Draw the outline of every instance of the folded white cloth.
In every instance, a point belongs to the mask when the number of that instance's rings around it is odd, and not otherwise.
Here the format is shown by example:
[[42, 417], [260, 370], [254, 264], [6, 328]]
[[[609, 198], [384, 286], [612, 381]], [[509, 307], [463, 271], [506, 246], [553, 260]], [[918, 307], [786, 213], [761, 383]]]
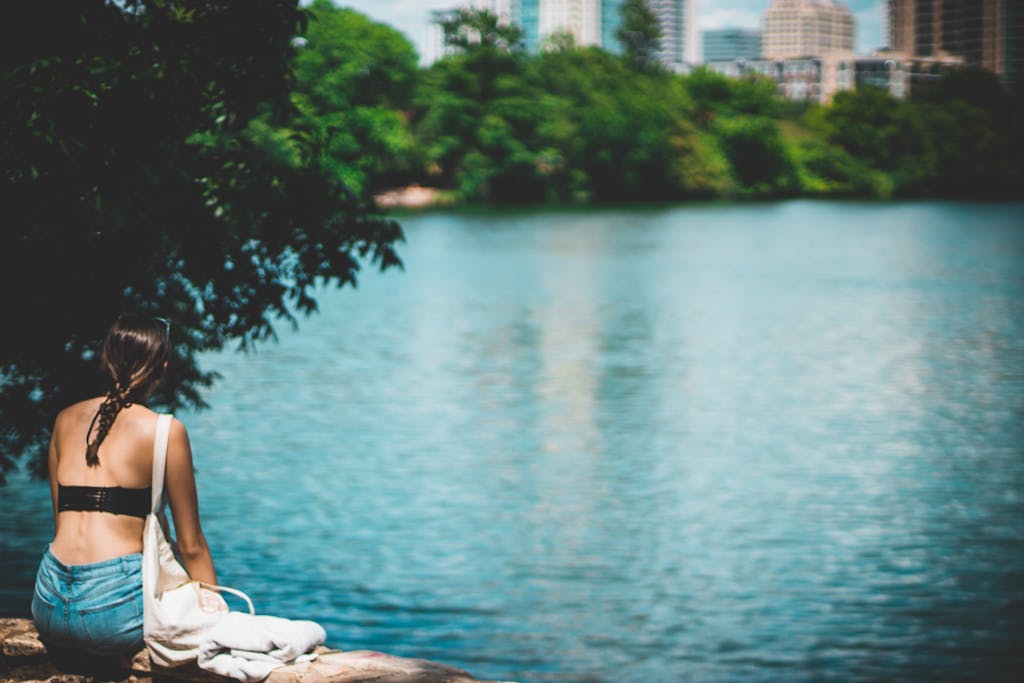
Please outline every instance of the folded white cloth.
[[315, 622], [260, 615], [256, 616], [241, 612], [229, 612], [209, 632], [199, 649], [197, 664], [202, 669], [250, 683], [263, 680], [275, 669], [294, 660], [324, 642], [326, 634], [323, 628]]

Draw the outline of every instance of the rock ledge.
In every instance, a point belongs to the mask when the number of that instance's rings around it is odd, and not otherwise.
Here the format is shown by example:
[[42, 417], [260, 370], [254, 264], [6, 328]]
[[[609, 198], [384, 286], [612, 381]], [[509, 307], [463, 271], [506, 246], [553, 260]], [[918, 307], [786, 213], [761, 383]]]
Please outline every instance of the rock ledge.
[[[0, 618], [0, 683], [47, 681], [51, 683], [92, 683], [96, 681], [119, 681], [123, 683], [150, 683], [154, 681], [190, 681], [200, 683], [224, 683], [232, 680], [202, 671], [195, 664], [171, 669], [152, 666], [145, 650], [110, 665], [100, 671], [88, 671], [80, 666], [55, 663], [47, 652], [30, 620], [22, 619]], [[314, 662], [286, 666], [276, 670], [265, 680], [269, 683], [498, 683], [475, 679], [467, 672], [427, 660], [403, 658], [372, 651], [339, 651], [321, 647], [317, 649], [318, 657]]]

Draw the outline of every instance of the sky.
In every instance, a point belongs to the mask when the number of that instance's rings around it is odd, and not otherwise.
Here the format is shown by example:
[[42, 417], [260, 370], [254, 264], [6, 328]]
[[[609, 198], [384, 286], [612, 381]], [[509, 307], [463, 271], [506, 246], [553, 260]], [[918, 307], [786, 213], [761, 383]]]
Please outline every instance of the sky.
[[[429, 55], [433, 41], [430, 23], [430, 11], [440, 9], [447, 9], [467, 4], [461, 0], [334, 0], [335, 4], [354, 8], [375, 20], [390, 25], [406, 34], [416, 47], [422, 57]], [[697, 0], [701, 3], [699, 13], [701, 29], [732, 27], [755, 28], [759, 26], [761, 14], [770, 5], [770, 0]], [[868, 53], [882, 45], [883, 7], [885, 0], [846, 0], [846, 4], [855, 15], [855, 40], [857, 53]]]

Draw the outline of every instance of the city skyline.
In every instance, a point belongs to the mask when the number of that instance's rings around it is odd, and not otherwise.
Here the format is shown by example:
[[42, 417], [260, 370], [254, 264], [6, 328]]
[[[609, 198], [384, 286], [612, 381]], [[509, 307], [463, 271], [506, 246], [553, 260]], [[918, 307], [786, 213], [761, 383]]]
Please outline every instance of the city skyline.
[[[334, 2], [337, 6], [350, 7], [365, 14], [376, 21], [390, 25], [405, 34], [417, 49], [423, 61], [427, 62], [438, 56], [432, 54], [432, 43], [435, 39], [430, 21], [431, 12], [471, 4], [468, 0], [350, 0]], [[701, 0], [699, 8], [699, 27], [701, 31], [722, 28], [760, 28], [763, 14], [770, 4], [769, 0]], [[858, 53], [866, 54], [883, 45], [883, 28], [886, 4], [884, 0], [847, 0], [844, 4], [852, 11], [856, 22], [855, 49]]]

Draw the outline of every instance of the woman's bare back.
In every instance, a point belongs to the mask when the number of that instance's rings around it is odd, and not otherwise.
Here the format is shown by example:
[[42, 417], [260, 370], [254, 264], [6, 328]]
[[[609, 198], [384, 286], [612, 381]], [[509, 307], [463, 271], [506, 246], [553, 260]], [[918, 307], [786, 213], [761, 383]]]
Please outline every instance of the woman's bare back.
[[144, 520], [140, 517], [92, 511], [57, 511], [58, 486], [121, 487], [127, 489], [144, 489], [150, 486], [152, 473], [152, 457], [157, 414], [142, 405], [133, 405], [120, 411], [99, 451], [99, 465], [91, 467], [86, 462], [86, 434], [103, 401], [102, 396], [75, 404], [62, 411], [55, 422], [49, 455], [49, 464], [56, 530], [50, 551], [64, 564], [72, 565], [93, 563], [141, 551]]

